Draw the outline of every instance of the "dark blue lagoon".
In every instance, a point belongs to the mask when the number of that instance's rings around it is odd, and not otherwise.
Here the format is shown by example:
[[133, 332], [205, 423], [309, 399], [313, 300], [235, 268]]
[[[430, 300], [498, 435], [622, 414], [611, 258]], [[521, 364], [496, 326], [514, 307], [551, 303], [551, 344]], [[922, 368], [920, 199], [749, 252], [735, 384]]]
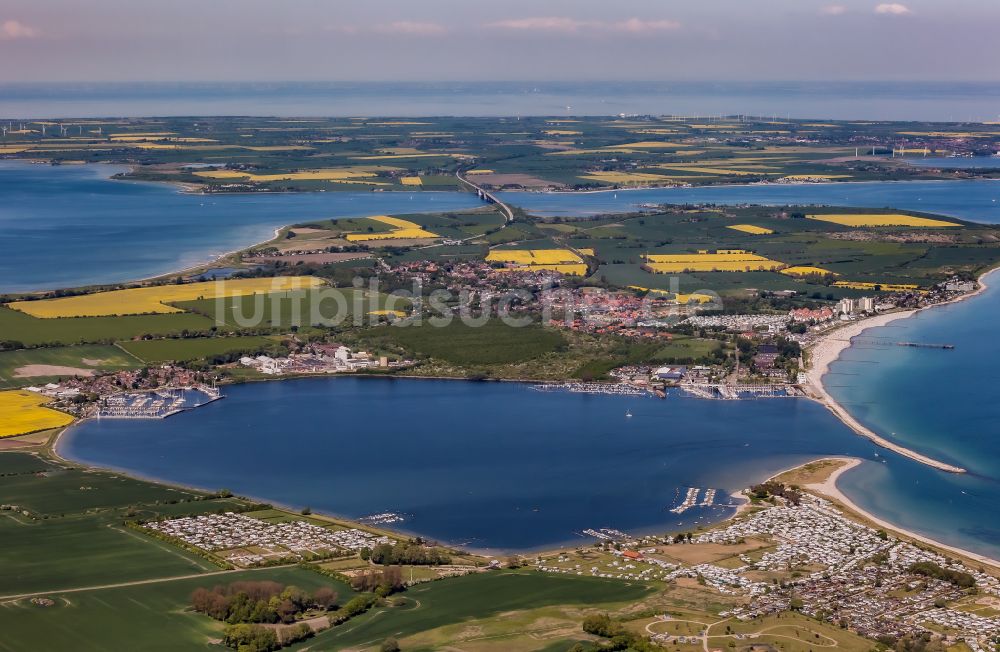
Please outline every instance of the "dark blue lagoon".
[[783, 205], [797, 204], [879, 208], [883, 207], [943, 214], [981, 223], [1000, 223], [1000, 180], [968, 180], [963, 181], [860, 182], [848, 183], [732, 185], [688, 188], [664, 188], [587, 192], [545, 193], [515, 192], [499, 193], [502, 198], [536, 215], [590, 215], [638, 210], [645, 204], [677, 204], [692, 203]]
[[50, 166], [0, 160], [0, 292], [27, 291], [126, 281], [164, 274], [209, 261], [222, 254], [270, 239], [279, 227], [299, 221], [396, 213], [450, 211], [479, 205], [473, 194], [452, 192], [377, 193], [354, 192], [206, 195], [184, 193], [170, 185], [109, 180], [109, 176], [125, 169], [110, 165]]
[[[368, 379], [345, 377], [249, 384], [227, 388], [227, 399], [162, 421], [89, 421], [73, 429], [61, 442], [59, 452], [73, 459], [187, 485], [213, 489], [222, 487], [279, 503], [353, 517], [391, 510], [408, 515], [402, 528], [448, 542], [480, 549], [527, 549], [578, 541], [582, 529], [607, 527], [634, 532], [682, 529], [731, 515], [731, 493], [778, 471], [823, 454], [873, 456], [874, 447], [845, 428], [820, 405], [806, 400], [712, 401], [672, 396], [665, 400], [534, 391], [528, 384], [457, 381]], [[716, 505], [671, 514], [689, 487], [717, 489]]]

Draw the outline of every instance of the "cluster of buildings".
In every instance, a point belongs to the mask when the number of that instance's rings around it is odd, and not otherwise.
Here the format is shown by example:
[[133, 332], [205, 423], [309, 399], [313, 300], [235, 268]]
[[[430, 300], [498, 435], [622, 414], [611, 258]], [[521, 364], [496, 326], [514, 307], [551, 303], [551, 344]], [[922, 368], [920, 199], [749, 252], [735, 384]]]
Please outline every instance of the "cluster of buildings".
[[[745, 620], [795, 609], [873, 639], [930, 634], [943, 637], [946, 646], [962, 642], [975, 652], [993, 651], [991, 640], [1000, 635], [1000, 620], [995, 609], [1000, 603], [1000, 581], [996, 577], [847, 518], [828, 500], [802, 493], [797, 505], [777, 498], [775, 504], [747, 514], [724, 527], [696, 535], [686, 543], [657, 536], [628, 540], [619, 545], [603, 542], [588, 563], [568, 553], [537, 561], [539, 571], [635, 580], [676, 580], [689, 577], [723, 594], [741, 599], [738, 605], [719, 615]], [[706, 563], [679, 564], [674, 562], [689, 555], [669, 551], [676, 546], [733, 546], [735, 552], [724, 564]], [[945, 576], [963, 574], [975, 580], [974, 590]], [[941, 569], [942, 573], [919, 572], [917, 564]], [[759, 540], [760, 546], [746, 545]]]
[[370, 548], [383, 543], [391, 543], [390, 538], [351, 528], [320, 527], [304, 520], [269, 522], [242, 514], [228, 513], [187, 517], [144, 523], [144, 527], [203, 550], [216, 553], [235, 565], [243, 567], [260, 565], [279, 560], [324, 557]]
[[715, 315], [697, 315], [687, 318], [683, 323], [698, 328], [722, 329], [732, 332], [756, 332], [779, 333], [784, 331], [791, 318], [791, 315], [755, 314], [717, 314]]
[[201, 388], [211, 381], [205, 374], [173, 365], [168, 364], [157, 367], [78, 376], [63, 379], [58, 383], [27, 387], [27, 391], [33, 391], [56, 399], [55, 405], [78, 416], [94, 416], [100, 409], [105, 398], [120, 395], [124, 392], [144, 392], [167, 388]]
[[410, 360], [390, 360], [385, 356], [376, 357], [365, 351], [355, 352], [342, 344], [312, 344], [305, 352], [289, 354], [285, 357], [278, 358], [262, 355], [254, 357], [242, 357], [238, 363], [245, 367], [254, 369], [265, 375], [343, 373], [375, 368], [389, 369], [410, 366], [414, 362]]

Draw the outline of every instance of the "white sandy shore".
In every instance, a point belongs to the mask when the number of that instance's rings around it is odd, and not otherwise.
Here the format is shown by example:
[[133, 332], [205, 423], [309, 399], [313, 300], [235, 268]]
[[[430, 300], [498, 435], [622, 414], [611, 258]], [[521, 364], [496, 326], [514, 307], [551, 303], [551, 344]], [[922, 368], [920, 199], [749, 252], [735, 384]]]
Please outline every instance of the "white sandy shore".
[[823, 458], [828, 459], [841, 460], [846, 462], [831, 474], [824, 482], [806, 485], [805, 489], [836, 501], [846, 508], [878, 526], [902, 536], [907, 539], [917, 541], [939, 549], [959, 555], [967, 559], [1000, 569], [1000, 561], [980, 554], [967, 551], [957, 547], [946, 545], [927, 537], [902, 528], [875, 516], [861, 508], [843, 494], [837, 486], [837, 481], [843, 474], [860, 465], [864, 461], [856, 458]]
[[822, 379], [828, 373], [830, 365], [838, 359], [843, 351], [851, 346], [851, 339], [860, 335], [868, 329], [884, 326], [898, 320], [911, 317], [921, 310], [934, 308], [970, 298], [983, 292], [988, 287], [985, 280], [988, 273], [978, 278], [979, 286], [976, 291], [946, 302], [917, 310], [909, 310], [887, 313], [850, 323], [827, 333], [809, 349], [810, 358], [809, 367], [806, 372], [809, 393], [829, 408], [833, 413], [858, 434], [869, 439], [878, 445], [914, 460], [944, 471], [955, 473], [965, 473], [966, 469], [939, 461], [888, 440], [863, 425], [836, 401], [832, 397], [823, 385]]

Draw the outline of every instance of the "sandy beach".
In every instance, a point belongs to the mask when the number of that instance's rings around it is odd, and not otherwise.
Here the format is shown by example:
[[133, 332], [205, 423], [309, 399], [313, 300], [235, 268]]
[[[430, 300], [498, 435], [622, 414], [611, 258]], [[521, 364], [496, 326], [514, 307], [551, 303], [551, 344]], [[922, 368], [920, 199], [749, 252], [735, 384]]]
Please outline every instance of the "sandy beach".
[[855, 513], [864, 519], [876, 525], [910, 540], [916, 541], [941, 550], [950, 552], [970, 560], [991, 566], [1000, 570], [1000, 561], [956, 547], [947, 545], [927, 537], [902, 528], [875, 516], [861, 508], [840, 491], [837, 485], [838, 479], [845, 473], [862, 464], [863, 460], [856, 458], [825, 458], [845, 461], [846, 462], [830, 474], [824, 482], [804, 485], [805, 489], [840, 503], [843, 507]]
[[880, 446], [922, 463], [941, 470], [954, 473], [966, 473], [965, 469], [932, 458], [885, 439], [860, 423], [829, 394], [823, 385], [822, 378], [828, 373], [830, 365], [838, 359], [843, 351], [850, 347], [852, 338], [859, 336], [869, 329], [884, 326], [896, 321], [911, 317], [920, 311], [935, 308], [971, 298], [980, 294], [987, 289], [986, 277], [996, 270], [992, 270], [978, 278], [979, 287], [974, 291], [946, 302], [924, 308], [880, 314], [835, 328], [822, 336], [822, 338], [809, 348], [810, 361], [806, 371], [807, 383], [807, 393], [821, 402], [856, 433], [869, 439]]

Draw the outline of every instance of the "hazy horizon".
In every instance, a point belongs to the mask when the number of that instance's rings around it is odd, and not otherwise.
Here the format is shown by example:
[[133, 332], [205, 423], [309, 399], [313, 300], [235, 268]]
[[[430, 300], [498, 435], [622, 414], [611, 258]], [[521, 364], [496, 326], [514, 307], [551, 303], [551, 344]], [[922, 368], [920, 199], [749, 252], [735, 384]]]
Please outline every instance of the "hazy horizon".
[[906, 0], [897, 3], [874, 0], [623, 0], [613, 5], [595, 0], [509, 0], [491, 3], [426, 0], [419, 5], [401, 0], [267, 2], [263, 0], [176, 0], [170, 3], [129, 2], [125, 0], [7, 0], [0, 10], [0, 58], [15, 63], [0, 70], [1, 82], [55, 82], [86, 79], [94, 82], [341, 81], [588, 81], [776, 81], [1000, 81], [995, 63], [999, 58], [1000, 3], [989, 0]]

